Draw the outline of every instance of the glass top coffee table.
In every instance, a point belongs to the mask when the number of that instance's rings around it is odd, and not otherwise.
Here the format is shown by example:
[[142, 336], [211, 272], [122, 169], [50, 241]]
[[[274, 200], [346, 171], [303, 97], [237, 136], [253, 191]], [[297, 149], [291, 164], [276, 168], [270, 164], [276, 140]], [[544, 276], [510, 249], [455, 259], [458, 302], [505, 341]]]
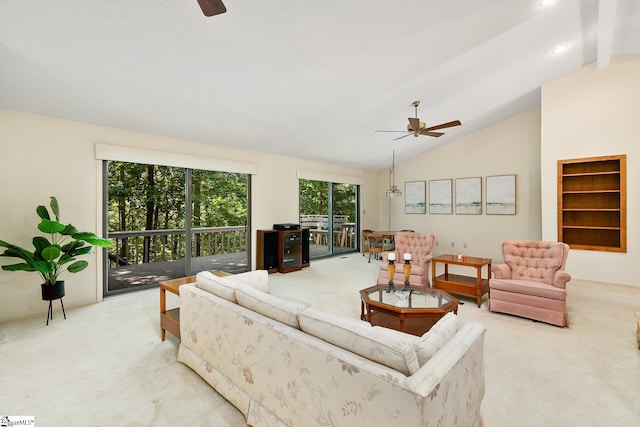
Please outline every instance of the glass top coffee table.
[[411, 287], [411, 292], [400, 293], [402, 286], [397, 287], [396, 291], [387, 292], [387, 285], [377, 285], [360, 291], [361, 299], [361, 319], [367, 321], [373, 325], [382, 326], [420, 336], [426, 332], [440, 319], [448, 312], [453, 312], [457, 314], [459, 300], [444, 291], [436, 289]]

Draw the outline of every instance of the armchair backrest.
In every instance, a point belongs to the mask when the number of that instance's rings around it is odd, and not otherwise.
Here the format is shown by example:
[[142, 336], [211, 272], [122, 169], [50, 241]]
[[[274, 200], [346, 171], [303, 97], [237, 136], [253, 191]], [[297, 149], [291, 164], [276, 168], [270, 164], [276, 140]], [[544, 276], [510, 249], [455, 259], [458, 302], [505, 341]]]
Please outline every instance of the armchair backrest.
[[518, 240], [507, 240], [502, 243], [502, 250], [505, 263], [511, 268], [511, 278], [518, 280], [522, 279], [550, 284], [554, 284], [554, 276], [557, 270], [565, 270], [565, 265], [569, 250], [569, 245], [561, 242]]
[[432, 253], [436, 240], [435, 236], [432, 234], [425, 234], [421, 233], [400, 231], [395, 234], [395, 251], [398, 255], [400, 261], [405, 253], [411, 253], [413, 262], [414, 259], [416, 262], [422, 257]]

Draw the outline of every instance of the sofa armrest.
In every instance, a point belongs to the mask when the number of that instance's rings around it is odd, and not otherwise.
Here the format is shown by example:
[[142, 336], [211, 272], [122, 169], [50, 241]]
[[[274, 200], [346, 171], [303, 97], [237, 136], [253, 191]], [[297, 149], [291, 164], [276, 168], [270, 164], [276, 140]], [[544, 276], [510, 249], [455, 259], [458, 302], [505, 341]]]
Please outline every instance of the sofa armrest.
[[[405, 385], [421, 396], [426, 396], [423, 418], [425, 425], [437, 424], [452, 425], [473, 425], [480, 417], [480, 407], [485, 393], [484, 344], [485, 327], [477, 322], [468, 322], [462, 326], [454, 336], [431, 358], [414, 374], [404, 380]], [[436, 414], [450, 414], [456, 420], [429, 419]]]
[[493, 277], [497, 279], [510, 279], [511, 277], [511, 270], [509, 266], [505, 263], [494, 265], [493, 264], [492, 269]]
[[558, 288], [566, 289], [566, 285], [571, 279], [571, 275], [565, 271], [563, 270], [559, 270], [555, 272], [553, 285]]
[[428, 255], [421, 256], [418, 261], [417, 265], [422, 266], [426, 266], [431, 262], [432, 258], [432, 254], [426, 254]]

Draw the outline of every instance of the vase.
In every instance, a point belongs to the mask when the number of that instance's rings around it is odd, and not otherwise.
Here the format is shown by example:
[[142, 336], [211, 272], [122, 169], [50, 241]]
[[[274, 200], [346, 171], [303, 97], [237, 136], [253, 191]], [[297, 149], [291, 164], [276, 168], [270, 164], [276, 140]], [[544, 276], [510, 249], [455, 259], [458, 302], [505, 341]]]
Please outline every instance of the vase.
[[65, 296], [65, 290], [64, 281], [56, 281], [55, 285], [51, 285], [41, 284], [42, 296], [42, 300], [52, 301], [53, 300], [59, 299]]

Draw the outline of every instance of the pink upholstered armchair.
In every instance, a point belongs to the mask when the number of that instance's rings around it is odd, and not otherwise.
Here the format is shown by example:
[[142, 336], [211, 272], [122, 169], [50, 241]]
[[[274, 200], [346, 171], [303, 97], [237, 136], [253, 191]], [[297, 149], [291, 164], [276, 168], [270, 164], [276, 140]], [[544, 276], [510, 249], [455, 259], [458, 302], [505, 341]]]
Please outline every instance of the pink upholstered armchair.
[[[404, 282], [403, 258], [405, 253], [411, 253], [411, 272], [409, 280], [411, 285], [422, 287], [430, 287], [429, 275], [432, 256], [432, 250], [435, 245], [436, 239], [433, 234], [427, 234], [411, 232], [396, 232], [395, 240], [396, 268], [393, 281], [396, 286], [402, 286]], [[387, 255], [391, 252], [383, 252], [381, 261], [379, 267], [378, 284], [388, 284], [389, 280], [388, 263]]]
[[489, 280], [490, 290], [489, 311], [507, 313], [560, 326], [568, 326], [568, 319], [566, 308], [566, 285], [571, 279], [571, 275], [564, 270], [566, 261], [569, 251], [569, 247], [566, 243], [556, 242], [517, 240], [510, 240], [502, 242], [502, 250], [505, 263], [492, 266], [493, 277]]

